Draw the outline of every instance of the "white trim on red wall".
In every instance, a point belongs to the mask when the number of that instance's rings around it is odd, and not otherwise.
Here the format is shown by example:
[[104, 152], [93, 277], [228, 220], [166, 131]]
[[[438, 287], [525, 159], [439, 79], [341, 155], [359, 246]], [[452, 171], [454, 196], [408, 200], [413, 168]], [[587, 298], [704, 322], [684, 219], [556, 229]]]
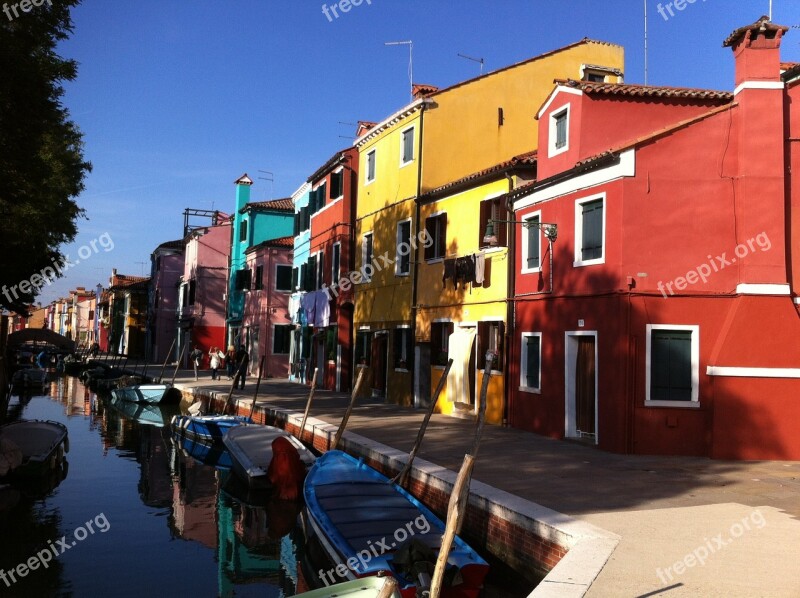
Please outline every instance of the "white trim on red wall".
[[757, 367], [739, 367], [717, 366], [707, 366], [707, 375], [711, 376], [726, 377], [776, 378], [800, 378], [800, 368], [779, 368]]

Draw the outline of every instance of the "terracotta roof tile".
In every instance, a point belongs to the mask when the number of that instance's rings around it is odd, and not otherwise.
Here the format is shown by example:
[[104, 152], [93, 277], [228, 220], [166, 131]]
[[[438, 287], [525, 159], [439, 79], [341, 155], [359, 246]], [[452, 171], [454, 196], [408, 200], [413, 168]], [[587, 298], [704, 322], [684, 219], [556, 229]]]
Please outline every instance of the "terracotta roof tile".
[[245, 205], [240, 211], [242, 213], [251, 209], [282, 211], [294, 211], [294, 207], [291, 198], [282, 198], [273, 200], [258, 202], [251, 202]]
[[510, 168], [521, 166], [534, 166], [537, 162], [538, 151], [534, 150], [526, 153], [515, 156], [510, 159], [482, 170], [445, 184], [429, 191], [421, 195], [420, 199], [424, 200], [430, 198], [441, 195], [448, 190], [461, 186], [471, 181], [475, 181], [495, 173], [499, 173]]
[[570, 79], [557, 79], [553, 82], [561, 86], [566, 86], [583, 91], [588, 94], [598, 94], [633, 97], [682, 98], [717, 101], [730, 101], [734, 98], [732, 93], [723, 91], [692, 88], [638, 85], [619, 83], [608, 83], [584, 81], [578, 81]]
[[294, 249], [294, 238], [289, 236], [279, 238], [266, 240], [249, 248], [244, 252], [248, 254], [252, 253], [260, 248], [271, 247], [285, 249]]
[[723, 47], [730, 47], [735, 45], [747, 32], [755, 29], [759, 30], [777, 32], [781, 35], [785, 33], [789, 30], [789, 27], [778, 25], [771, 22], [769, 16], [764, 15], [754, 23], [737, 29], [727, 38], [723, 41]]

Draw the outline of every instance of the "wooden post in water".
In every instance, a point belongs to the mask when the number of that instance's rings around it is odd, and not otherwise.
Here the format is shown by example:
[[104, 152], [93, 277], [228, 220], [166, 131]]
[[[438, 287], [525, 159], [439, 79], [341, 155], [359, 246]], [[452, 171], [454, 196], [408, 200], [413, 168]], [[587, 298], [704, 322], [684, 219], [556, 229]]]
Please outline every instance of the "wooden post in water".
[[440, 395], [446, 382], [448, 374], [453, 363], [453, 359], [449, 359], [442, 376], [439, 381], [430, 405], [422, 423], [406, 464], [399, 474], [391, 481], [399, 485], [403, 486], [405, 478], [411, 470], [414, 460], [419, 449], [429, 422], [433, 414]]
[[[310, 391], [307, 402], [299, 432], [299, 438], [302, 443], [303, 440], [303, 436], [307, 420], [310, 410], [315, 391], [318, 372], [318, 368], [315, 368]], [[312, 435], [312, 445], [313, 443], [313, 433]]]
[[396, 589], [397, 591], [397, 581], [392, 577], [387, 577], [377, 597], [378, 598], [392, 598], [395, 594]]
[[254, 394], [250, 410], [249, 417], [252, 418], [254, 411], [259, 390], [260, 384], [262, 378], [262, 374], [266, 356], [264, 354], [261, 358], [256, 388]]
[[366, 368], [361, 368], [357, 380], [356, 384], [352, 392], [351, 400], [343, 419], [336, 434], [330, 450], [335, 450], [338, 446], [353, 409], [359, 391], [364, 378], [364, 375]]
[[177, 375], [178, 370], [180, 366], [186, 347], [185, 343], [181, 351], [180, 355], [176, 363], [176, 365], [170, 385], [173, 386]]
[[246, 365], [242, 361], [239, 365], [233, 377], [233, 382], [228, 395], [224, 404], [222, 414], [227, 415], [233, 392], [241, 377], [244, 373], [242, 368]]
[[438, 555], [430, 590], [429, 598], [439, 598], [448, 557], [455, 537], [460, 529], [466, 510], [468, 499], [471, 476], [483, 429], [486, 409], [486, 398], [494, 353], [486, 352], [486, 363], [480, 396], [479, 410], [474, 441], [470, 452], [466, 454], [452, 491], [448, 506], [446, 525]]
[[174, 347], [175, 346], [176, 338], [173, 338], [171, 346], [166, 355], [166, 357], [161, 369], [158, 379], [158, 383], [161, 383], [167, 363]]

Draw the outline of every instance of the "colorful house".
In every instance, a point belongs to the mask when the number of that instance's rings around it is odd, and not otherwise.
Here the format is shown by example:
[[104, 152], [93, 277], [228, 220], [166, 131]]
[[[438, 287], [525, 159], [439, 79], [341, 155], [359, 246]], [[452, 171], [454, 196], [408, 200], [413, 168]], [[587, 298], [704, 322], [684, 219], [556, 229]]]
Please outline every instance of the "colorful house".
[[312, 343], [311, 338], [312, 331], [300, 309], [302, 298], [311, 288], [311, 282], [316, 279], [308, 275], [308, 265], [310, 254], [310, 217], [309, 210], [311, 185], [306, 181], [292, 195], [292, 200], [294, 211], [293, 244], [293, 260], [292, 293], [290, 297], [290, 314], [293, 327], [290, 342], [290, 380], [305, 383], [308, 379], [309, 375], [307, 371], [309, 367]]
[[800, 419], [800, 358], [797, 281], [800, 194], [793, 173], [800, 171], [796, 141], [800, 136], [800, 67], [780, 65], [780, 44], [787, 29], [763, 19], [737, 30], [723, 44], [733, 50], [735, 72], [734, 93], [686, 88], [665, 88], [571, 80], [560, 80], [539, 111], [538, 177], [535, 185], [510, 194], [517, 220], [532, 224], [515, 232], [528, 240], [516, 246], [516, 293], [513, 303], [513, 349], [509, 352], [510, 424], [556, 438], [573, 438], [616, 452], [689, 455], [743, 459], [800, 459], [796, 422]]
[[355, 216], [358, 163], [358, 151], [354, 148], [349, 148], [335, 154], [309, 178], [310, 189], [309, 198], [313, 198], [313, 209], [309, 208], [310, 218], [309, 260], [317, 274], [308, 286], [314, 290], [321, 289], [329, 303], [328, 325], [321, 321], [314, 328], [314, 335], [308, 361], [320, 372], [317, 384], [324, 389], [343, 391], [349, 390], [352, 376], [353, 344], [353, 288], [342, 289], [338, 285], [339, 280], [353, 270], [353, 225]]
[[231, 236], [230, 219], [220, 217], [213, 226], [195, 228], [190, 232], [185, 241], [184, 260], [184, 268], [180, 284], [178, 300], [178, 335], [176, 344], [177, 356], [184, 355], [184, 363], [188, 363], [188, 353], [193, 346], [207, 354], [211, 347], [225, 347], [226, 316], [225, 295], [228, 282], [228, 266], [231, 247], [230, 242]]
[[[251, 272], [251, 281], [249, 289], [245, 294], [245, 302], [242, 333], [242, 337], [250, 355], [250, 373], [257, 375], [262, 355], [265, 361], [263, 376], [284, 378], [289, 376], [289, 354], [291, 330], [291, 320], [288, 308], [291, 290], [293, 237], [265, 240], [245, 251], [247, 269]], [[291, 200], [282, 200], [291, 210]]]
[[108, 326], [108, 345], [110, 351], [138, 358], [144, 357], [149, 278], [147, 277], [118, 274], [116, 269], [113, 269], [109, 287]]
[[161, 363], [168, 359], [176, 359], [178, 355], [173, 344], [176, 337], [178, 310], [178, 291], [184, 271], [184, 240], [176, 240], [160, 244], [151, 255], [151, 280], [149, 292], [147, 342], [149, 359]]
[[[369, 392], [400, 404], [423, 404], [429, 401], [447, 355], [459, 359], [439, 408], [448, 413], [470, 415], [475, 412], [479, 365], [484, 361], [474, 340], [479, 333], [486, 345], [500, 350], [505, 342], [507, 282], [507, 250], [502, 246], [491, 247], [492, 290], [442, 292], [444, 268], [454, 259], [472, 256], [482, 248], [487, 220], [509, 221], [505, 207], [492, 199], [509, 191], [509, 178], [516, 185], [534, 175], [530, 152], [536, 148], [537, 123], [533, 118], [535, 110], [551, 88], [554, 77], [572, 76], [615, 81], [622, 77], [623, 49], [618, 46], [588, 39], [444, 89], [417, 84], [414, 89], [416, 100], [360, 136], [355, 143], [361, 153], [356, 231], [359, 245], [355, 267], [375, 269], [356, 289], [356, 359], [368, 368]], [[491, 385], [491, 422], [502, 423], [505, 413], [502, 358]], [[511, 236], [499, 231], [505, 243]], [[482, 307], [464, 307], [471, 302]]]

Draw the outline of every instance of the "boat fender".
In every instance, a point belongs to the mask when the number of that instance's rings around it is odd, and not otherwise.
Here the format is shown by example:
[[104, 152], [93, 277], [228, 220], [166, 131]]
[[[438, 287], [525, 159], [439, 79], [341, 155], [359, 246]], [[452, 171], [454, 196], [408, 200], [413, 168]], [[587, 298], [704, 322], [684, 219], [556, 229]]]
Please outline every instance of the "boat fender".
[[271, 483], [275, 488], [280, 499], [289, 500], [295, 500], [301, 495], [303, 482], [305, 475], [305, 469], [296, 447], [284, 436], [280, 436], [272, 441], [272, 451], [273, 455], [267, 471], [267, 475]]
[[69, 453], [70, 449], [69, 438], [70, 437], [66, 436], [63, 443], [64, 451], [65, 453]]

